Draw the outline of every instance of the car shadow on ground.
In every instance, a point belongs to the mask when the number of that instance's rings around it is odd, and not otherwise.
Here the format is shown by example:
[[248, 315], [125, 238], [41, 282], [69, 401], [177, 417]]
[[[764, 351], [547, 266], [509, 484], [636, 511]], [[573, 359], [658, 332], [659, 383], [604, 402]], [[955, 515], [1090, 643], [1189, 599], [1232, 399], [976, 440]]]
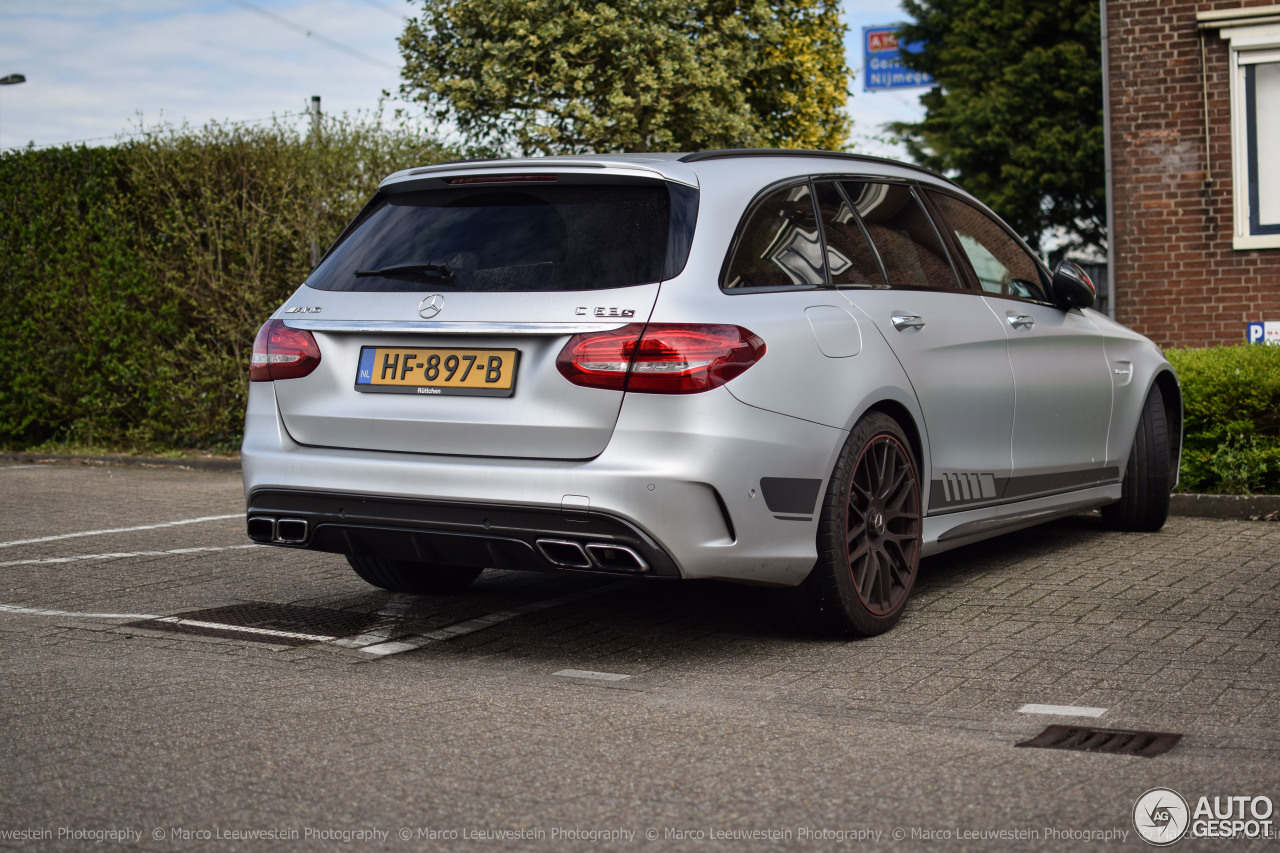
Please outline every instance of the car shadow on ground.
[[[832, 638], [816, 631], [804, 590], [755, 587], [716, 581], [669, 581], [521, 572], [487, 572], [464, 595], [416, 599], [390, 596], [403, 603], [403, 619], [422, 626], [482, 617], [533, 601], [569, 598], [561, 603], [413, 653], [466, 659], [474, 656], [539, 662], [554, 667], [591, 664], [606, 670], [632, 662], [692, 665], [724, 653], [728, 646], [770, 654], [797, 653], [840, 645], [910, 648], [919, 629], [930, 626], [930, 611], [977, 584], [986, 587], [1007, 577], [1021, 577], [1027, 564], [1106, 534], [1097, 518], [1080, 515], [924, 559], [916, 590], [899, 626], [883, 635], [867, 639]], [[388, 594], [372, 593], [367, 602], [389, 601]]]

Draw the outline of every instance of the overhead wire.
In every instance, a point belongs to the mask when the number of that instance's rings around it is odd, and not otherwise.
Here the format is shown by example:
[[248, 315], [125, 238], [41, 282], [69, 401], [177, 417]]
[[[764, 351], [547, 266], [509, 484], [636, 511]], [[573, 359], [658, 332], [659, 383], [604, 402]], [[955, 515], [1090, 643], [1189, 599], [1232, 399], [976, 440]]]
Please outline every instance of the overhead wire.
[[[285, 28], [370, 63], [397, 70], [397, 66], [376, 58], [284, 18], [245, 0], [227, 0], [227, 2], [259, 15]], [[122, 133], [63, 142], [41, 144], [33, 148], [40, 149], [78, 145], [94, 142], [134, 138], [146, 134], [146, 129], [131, 133]], [[230, 126], [257, 123], [283, 117], [298, 116], [310, 116], [309, 111], [300, 113], [283, 113], [267, 118], [221, 123]], [[366, 4], [383, 12], [403, 20], [411, 20], [406, 16], [401, 15], [376, 0], [361, 0]]]
[[398, 66], [383, 61], [284, 18], [245, 0], [228, 0], [226, 1], [259, 15], [283, 27], [365, 61], [398, 71]]
[[397, 12], [377, 0], [361, 0], [366, 4], [398, 19], [406, 21], [411, 20], [410, 17]]

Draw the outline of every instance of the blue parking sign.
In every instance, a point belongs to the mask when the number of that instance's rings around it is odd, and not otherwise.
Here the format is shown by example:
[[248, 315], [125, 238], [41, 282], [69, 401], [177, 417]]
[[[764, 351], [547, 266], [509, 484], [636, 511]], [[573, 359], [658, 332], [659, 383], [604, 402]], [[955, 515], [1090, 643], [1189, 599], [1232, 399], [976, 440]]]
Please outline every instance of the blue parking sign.
[[1251, 344], [1265, 342], [1265, 327], [1264, 323], [1258, 322], [1250, 322], [1247, 328], [1247, 342]]

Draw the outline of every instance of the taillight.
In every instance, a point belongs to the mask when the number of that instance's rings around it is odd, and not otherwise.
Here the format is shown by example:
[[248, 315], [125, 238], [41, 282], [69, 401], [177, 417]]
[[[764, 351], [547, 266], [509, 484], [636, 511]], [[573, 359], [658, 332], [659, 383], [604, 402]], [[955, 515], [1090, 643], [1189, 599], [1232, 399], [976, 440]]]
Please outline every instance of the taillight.
[[580, 386], [647, 393], [676, 394], [699, 393], [721, 386], [746, 371], [766, 353], [765, 342], [747, 329], [732, 325], [654, 323], [648, 325], [632, 324], [613, 331], [575, 335], [566, 344], [557, 359], [557, 368], [570, 382]]
[[289, 328], [280, 320], [270, 320], [261, 327], [254, 341], [249, 373], [250, 381], [269, 381], [305, 377], [319, 365], [321, 357], [318, 345], [311, 332]]

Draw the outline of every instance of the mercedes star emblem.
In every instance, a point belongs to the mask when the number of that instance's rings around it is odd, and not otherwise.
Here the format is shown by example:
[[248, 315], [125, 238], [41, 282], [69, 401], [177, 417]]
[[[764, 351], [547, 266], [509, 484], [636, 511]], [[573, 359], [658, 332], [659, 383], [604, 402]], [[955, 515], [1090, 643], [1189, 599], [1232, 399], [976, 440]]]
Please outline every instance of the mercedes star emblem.
[[443, 294], [436, 293], [424, 297], [420, 303], [418, 311], [419, 315], [424, 319], [432, 319], [440, 313], [444, 305], [445, 299]]

